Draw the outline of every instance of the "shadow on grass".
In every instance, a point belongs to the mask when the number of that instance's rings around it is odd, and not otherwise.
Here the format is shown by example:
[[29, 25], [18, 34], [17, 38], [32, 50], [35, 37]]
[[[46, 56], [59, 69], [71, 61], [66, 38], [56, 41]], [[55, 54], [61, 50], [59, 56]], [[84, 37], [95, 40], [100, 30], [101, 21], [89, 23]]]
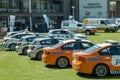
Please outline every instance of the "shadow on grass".
[[86, 35], [89, 36], [99, 36], [100, 34], [99, 33], [95, 33], [95, 35]]
[[86, 74], [80, 73], [78, 71], [77, 75], [80, 77], [86, 78], [89, 79], [108, 79], [106, 80], [111, 79], [120, 79], [120, 75], [109, 75], [105, 77], [97, 77], [91, 74], [90, 76], [90, 74]]
[[18, 55], [22, 56], [26, 56], [28, 55], [22, 54], [24, 53], [19, 53]]
[[30, 58], [30, 60], [37, 61], [41, 61], [43, 60], [38, 60], [35, 58]]
[[70, 64], [69, 66], [65, 68], [61, 68], [57, 66], [53, 65], [45, 65], [46, 68], [53, 69], [72, 69], [72, 66]]

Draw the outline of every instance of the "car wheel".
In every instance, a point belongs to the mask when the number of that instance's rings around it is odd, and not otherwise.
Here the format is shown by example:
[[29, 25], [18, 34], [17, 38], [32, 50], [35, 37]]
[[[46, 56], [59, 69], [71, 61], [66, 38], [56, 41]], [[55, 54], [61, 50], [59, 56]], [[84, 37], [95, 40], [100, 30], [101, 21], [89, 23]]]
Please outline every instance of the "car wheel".
[[16, 44], [15, 43], [10, 45], [10, 49], [11, 51], [15, 51], [16, 49]]
[[39, 52], [36, 54], [36, 58], [37, 60], [41, 60], [42, 58], [41, 59], [43, 52], [41, 52], [43, 51]]
[[56, 63], [58, 67], [63, 68], [67, 67], [69, 63], [68, 59], [64, 57], [60, 57], [57, 61], [57, 63]]
[[86, 35], [90, 35], [92, 33], [88, 30], [84, 33], [86, 33]]
[[110, 32], [110, 29], [105, 29], [105, 32]]
[[22, 52], [22, 54], [27, 55], [27, 51], [28, 47], [25, 47]]
[[108, 75], [109, 73], [109, 69], [106, 65], [102, 64], [97, 65], [94, 69], [94, 75], [95, 75], [99, 77], [104, 77]]

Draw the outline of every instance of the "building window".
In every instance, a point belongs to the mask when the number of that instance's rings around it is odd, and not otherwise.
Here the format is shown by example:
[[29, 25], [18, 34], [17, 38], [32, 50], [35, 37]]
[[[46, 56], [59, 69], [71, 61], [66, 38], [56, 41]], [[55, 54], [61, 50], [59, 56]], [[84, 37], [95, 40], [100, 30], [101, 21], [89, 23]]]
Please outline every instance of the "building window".
[[58, 13], [63, 12], [62, 9], [63, 11], [62, 6], [62, 1], [53, 1], [39, 0], [33, 0], [35, 1], [31, 1], [31, 5], [32, 13]]

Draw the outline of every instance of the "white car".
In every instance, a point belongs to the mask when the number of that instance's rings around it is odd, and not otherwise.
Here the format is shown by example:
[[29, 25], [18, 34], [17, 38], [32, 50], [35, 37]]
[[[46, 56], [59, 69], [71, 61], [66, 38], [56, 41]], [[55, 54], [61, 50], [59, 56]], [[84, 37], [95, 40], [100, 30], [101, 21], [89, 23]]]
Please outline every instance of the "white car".
[[52, 37], [57, 38], [69, 39], [78, 38], [79, 39], [83, 39], [87, 40], [87, 37], [85, 35], [73, 32], [73, 31], [66, 29], [52, 29], [54, 30], [49, 30], [48, 34], [46, 35], [50, 36], [54, 36]]
[[35, 36], [37, 35], [33, 36], [34, 35], [30, 36], [32, 35], [28, 36], [22, 37], [21, 41], [17, 42], [16, 51], [18, 52], [26, 55], [27, 53], [26, 52], [28, 48], [27, 46], [35, 41], [34, 40], [34, 39], [39, 38], [43, 38], [43, 36]]
[[2, 43], [3, 47], [8, 48], [12, 51], [15, 51], [16, 50], [15, 46], [16, 47], [18, 41], [20, 41], [23, 36], [32, 35], [37, 35], [34, 33], [29, 32], [25, 33], [27, 32], [21, 32], [23, 33], [18, 33], [10, 37], [4, 38], [3, 41], [3, 45]]
[[5, 39], [14, 35], [20, 33], [24, 32], [22, 31], [15, 31], [11, 32], [7, 32], [5, 36], [2, 38]]
[[64, 39], [54, 38], [42, 38], [40, 39], [35, 39], [35, 43], [33, 45], [29, 45], [29, 47], [27, 51], [28, 56], [31, 58], [36, 58], [37, 60], [41, 60], [41, 57], [40, 57], [42, 54], [37, 53], [39, 49], [43, 49], [41, 48], [46, 47], [54, 45], [58, 43], [62, 40]]

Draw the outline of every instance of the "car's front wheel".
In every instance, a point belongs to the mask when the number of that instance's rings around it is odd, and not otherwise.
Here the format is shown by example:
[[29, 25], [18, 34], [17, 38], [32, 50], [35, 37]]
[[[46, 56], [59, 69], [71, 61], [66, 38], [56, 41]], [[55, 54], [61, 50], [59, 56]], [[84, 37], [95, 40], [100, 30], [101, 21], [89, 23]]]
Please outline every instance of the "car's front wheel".
[[107, 66], [103, 64], [100, 64], [95, 67], [93, 72], [94, 74], [95, 75], [99, 77], [104, 77], [108, 75], [109, 74], [109, 70], [108, 66]]
[[14, 43], [10, 45], [10, 49], [11, 51], [15, 51], [16, 49], [16, 44]]
[[64, 57], [60, 57], [57, 61], [56, 64], [58, 67], [63, 68], [67, 67], [69, 64], [69, 63], [68, 59]]
[[86, 35], [90, 35], [91, 34], [90, 30], [88, 30], [84, 33], [86, 33]]
[[28, 47], [26, 47], [22, 50], [22, 54], [27, 55], [27, 51]]
[[41, 60], [42, 58], [41, 59], [43, 52], [41, 51], [36, 54], [36, 58], [37, 60]]

